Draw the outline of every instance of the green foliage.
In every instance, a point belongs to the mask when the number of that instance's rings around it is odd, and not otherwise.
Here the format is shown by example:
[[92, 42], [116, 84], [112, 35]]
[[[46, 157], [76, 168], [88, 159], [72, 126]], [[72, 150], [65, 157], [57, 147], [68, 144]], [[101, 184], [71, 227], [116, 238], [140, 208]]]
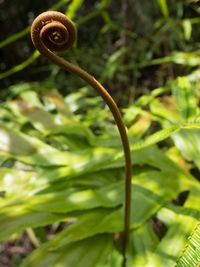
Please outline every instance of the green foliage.
[[[195, 12], [199, 12], [195, 4], [188, 1], [178, 1], [172, 2], [159, 0], [153, 4], [147, 1], [141, 5], [140, 1], [134, 1], [136, 19], [134, 29], [124, 28], [123, 14], [118, 15], [119, 8], [114, 1], [106, 0], [90, 2], [61, 0], [50, 9], [63, 9], [66, 14], [74, 18], [77, 25], [83, 33], [76, 47], [69, 56], [73, 62], [81, 63], [98, 75], [104, 83], [114, 89], [113, 93], [122, 106], [129, 100], [129, 106], [123, 109], [123, 117], [128, 131], [131, 147], [133, 169], [132, 190], [132, 210], [130, 240], [128, 251], [128, 266], [145, 267], [170, 267], [199, 266], [199, 249], [200, 187], [199, 180], [200, 158], [199, 130], [200, 126], [199, 89], [199, 80], [200, 76], [199, 61], [198, 25], [200, 21]], [[60, 70], [51, 66], [48, 70], [48, 80], [15, 84], [2, 93], [2, 101], [0, 106], [0, 242], [19, 239], [25, 230], [36, 249], [24, 259], [20, 258], [15, 265], [22, 267], [31, 266], [37, 267], [46, 265], [51, 266], [120, 267], [122, 258], [118, 233], [123, 232], [124, 198], [124, 159], [118, 133], [108, 109], [99, 97], [94, 97], [87, 87], [81, 87], [76, 78], [69, 77], [66, 84], [66, 77]], [[24, 70], [40, 56], [34, 51], [25, 61], [0, 74], [0, 80]], [[14, 43], [28, 33], [28, 27], [0, 43], [1, 48]], [[70, 92], [76, 88], [80, 89], [66, 95], [58, 92], [58, 88]], [[43, 73], [42, 68], [35, 66], [36, 75]], [[125, 36], [129, 40], [124, 46], [120, 44]], [[48, 228], [55, 229], [52, 236], [48, 234]], [[98, 25], [98, 30], [94, 29], [93, 25]]]
[[165, 0], [158, 0], [158, 3], [163, 14], [163, 16], [167, 18], [169, 16], [169, 12], [167, 4], [167, 1]]
[[[38, 94], [29, 87], [22, 86], [23, 91], [19, 91], [18, 87], [11, 87], [12, 92], [16, 92], [15, 97], [2, 104], [2, 108], [6, 111], [1, 117], [1, 175], [0, 190], [4, 196], [0, 201], [1, 210], [0, 223], [0, 240], [6, 240], [14, 234], [19, 233], [30, 227], [34, 229], [54, 223], [67, 221], [72, 223], [54, 237], [37, 248], [20, 266], [43, 266], [46, 262], [50, 267], [68, 262], [77, 266], [76, 260], [82, 258], [84, 266], [105, 266], [112, 266], [112, 262], [118, 262], [119, 267], [121, 258], [116, 245], [111, 244], [111, 234], [123, 231], [124, 176], [123, 172], [124, 162], [118, 135], [109, 121], [105, 122], [112, 131], [96, 135], [87, 127], [90, 116], [81, 114], [73, 115], [74, 105], [84, 108], [84, 101], [90, 105], [94, 105], [85, 94], [85, 100], [80, 95], [86, 93], [85, 89], [64, 98], [56, 91], [51, 92], [43, 90], [43, 94]], [[197, 131], [198, 123], [194, 121], [199, 112], [199, 108], [191, 112], [191, 101], [187, 101], [194, 93], [191, 85], [186, 82], [186, 78], [180, 78], [174, 82], [173, 93], [177, 109], [173, 116], [173, 123], [164, 111], [156, 115], [154, 106], [159, 104], [161, 110], [167, 108], [159, 100], [154, 92], [149, 96], [149, 104], [151, 108], [148, 119], [152, 122], [157, 119], [164, 129], [143, 138], [145, 133], [142, 128], [132, 128], [139, 123], [128, 116], [129, 110], [135, 109], [142, 114], [144, 106], [135, 105], [126, 110], [125, 117], [129, 125], [132, 156], [135, 171], [133, 177], [132, 220], [131, 218], [132, 239], [130, 246], [129, 265], [146, 266], [151, 263], [155, 267], [164, 264], [168, 266], [175, 266], [176, 261], [187, 241], [187, 237], [198, 222], [200, 212], [199, 207], [199, 199], [200, 187], [198, 181], [184, 168], [167, 156], [165, 152], [155, 146], [158, 142], [167, 140], [170, 136], [176, 142], [177, 135], [181, 135], [183, 130], [187, 133]], [[160, 242], [151, 225], [151, 221], [155, 216], [167, 226], [168, 230]], [[179, 207], [170, 202], [177, 197], [178, 193], [189, 191], [189, 196], [183, 206]], [[102, 110], [100, 106], [97, 112], [104, 113], [108, 109]], [[177, 146], [180, 151], [184, 155], [184, 148]], [[11, 166], [7, 166], [8, 161], [12, 162]], [[184, 160], [179, 153], [179, 160]], [[183, 94], [182, 90], [186, 90], [187, 94]], [[144, 115], [140, 120], [146, 120]], [[139, 98], [137, 103], [142, 103]]]
[[189, 238], [189, 241], [186, 248], [185, 249], [183, 254], [178, 261], [177, 266], [177, 267], [182, 266], [180, 267], [193, 266], [198, 266], [198, 265], [200, 261], [200, 252], [199, 248], [200, 240], [200, 226], [198, 223], [198, 225], [193, 232]]

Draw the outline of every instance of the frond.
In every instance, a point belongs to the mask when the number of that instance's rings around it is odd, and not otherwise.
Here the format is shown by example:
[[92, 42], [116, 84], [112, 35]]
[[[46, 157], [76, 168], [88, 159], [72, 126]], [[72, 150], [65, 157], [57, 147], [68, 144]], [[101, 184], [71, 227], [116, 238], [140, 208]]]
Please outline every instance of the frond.
[[178, 259], [176, 267], [199, 267], [200, 265], [200, 223], [199, 223], [189, 238], [188, 244], [186, 246], [180, 258]]

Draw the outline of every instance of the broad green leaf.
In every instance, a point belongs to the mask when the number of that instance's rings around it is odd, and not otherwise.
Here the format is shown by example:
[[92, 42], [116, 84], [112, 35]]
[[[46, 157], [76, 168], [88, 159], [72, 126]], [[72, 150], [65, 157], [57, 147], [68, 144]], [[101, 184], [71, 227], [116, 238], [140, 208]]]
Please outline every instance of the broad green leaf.
[[[69, 123], [69, 124], [61, 126], [58, 126], [53, 128], [49, 130], [49, 135], [69, 135], [78, 136], [80, 140], [85, 139], [85, 140], [87, 143], [88, 144], [95, 145], [97, 140], [90, 130], [83, 125], [79, 123]], [[118, 138], [119, 140], [119, 137]]]
[[81, 267], [85, 266], [90, 267], [95, 267], [104, 266], [106, 260], [112, 248], [112, 237], [108, 235], [98, 235], [93, 237], [92, 237], [79, 241], [67, 244], [58, 250], [49, 251], [49, 250], [45, 251], [45, 257], [40, 257], [39, 249], [34, 252], [26, 259], [24, 261], [19, 267], [40, 267], [47, 266], [51, 267], [72, 266]]
[[[71, 187], [69, 189], [63, 190], [63, 183], [61, 188], [54, 186], [49, 187], [51, 188], [50, 192], [46, 187], [46, 192], [41, 192], [34, 196], [30, 196], [30, 199], [25, 198], [25, 206], [27, 207], [27, 202], [30, 203], [30, 209], [41, 211], [58, 212], [67, 212], [75, 210], [82, 210], [89, 209], [101, 206], [102, 207], [114, 207], [123, 203], [124, 197], [124, 182], [120, 182], [114, 183], [96, 190], [89, 189], [81, 191]], [[152, 198], [154, 198], [153, 192], [157, 192], [160, 196], [164, 196], [165, 199], [175, 198], [178, 192], [187, 190], [189, 186], [193, 185], [196, 186], [195, 180], [189, 182], [187, 176], [181, 176], [179, 172], [177, 179], [173, 179], [176, 177], [169, 177], [169, 179], [165, 179], [166, 175], [169, 175], [169, 172], [148, 171], [148, 172], [139, 174], [134, 176], [134, 181], [139, 185], [141, 183], [146, 185], [142, 190], [150, 190], [152, 193]], [[142, 192], [146, 195], [146, 191], [143, 192], [140, 187], [134, 187], [133, 185], [132, 191], [135, 192], [136, 202], [137, 204], [137, 196], [141, 198], [140, 193], [139, 195], [138, 190]], [[66, 189], [69, 182], [66, 182]], [[6, 192], [6, 186], [4, 189]], [[22, 203], [19, 205], [23, 205]]]
[[113, 249], [110, 254], [110, 258], [109, 256], [110, 259], [105, 266], [100, 266], [103, 267], [121, 267], [122, 262], [123, 258], [119, 250], [118, 250], [114, 248]]
[[[25, 198], [20, 193], [20, 200], [16, 191], [14, 199], [2, 199], [0, 203], [3, 211], [6, 212], [8, 205], [10, 206], [8, 213], [13, 208], [16, 210], [21, 209], [25, 210], [21, 217], [25, 216], [28, 211], [32, 210], [33, 212], [37, 211], [62, 212], [67, 212], [75, 210], [85, 210], [97, 207], [115, 207], [123, 203], [124, 187], [124, 182], [109, 185], [97, 190], [88, 190], [78, 191], [71, 188], [63, 191], [63, 187], [68, 187], [68, 183], [67, 180], [65, 184], [62, 183], [60, 188], [56, 188], [55, 184], [52, 186], [50, 191], [45, 193], [41, 191], [39, 195], [37, 194], [33, 196], [34, 191], [32, 187], [32, 184], [28, 185], [28, 190], [24, 192]], [[162, 153], [155, 155], [160, 161], [161, 171], [151, 171], [137, 175], [134, 175], [134, 180], [139, 186], [133, 185], [133, 205], [137, 207], [138, 210], [133, 209], [137, 216], [134, 215], [134, 219], [135, 223], [139, 224], [154, 212], [159, 206], [164, 204], [167, 201], [176, 197], [177, 193], [197, 187], [197, 182], [186, 172], [180, 168], [177, 168], [175, 163], [164, 157]], [[37, 177], [34, 181], [33, 186], [38, 185], [38, 189], [35, 192], [45, 187], [45, 181], [49, 180], [42, 175], [41, 178]], [[20, 188], [19, 180], [11, 180], [9, 175], [9, 185], [5, 184], [2, 188], [2, 191], [7, 191], [7, 187], [16, 182], [18, 187]], [[15, 214], [13, 214], [12, 220], [15, 225]], [[27, 189], [23, 187], [23, 177], [21, 177], [22, 181], [21, 189]], [[151, 164], [150, 158], [147, 158], [148, 163]], [[145, 188], [141, 188], [140, 184], [144, 184]], [[198, 204], [198, 199], [193, 201]], [[28, 176], [28, 182], [32, 178]], [[156, 191], [158, 195], [152, 193]], [[79, 179], [79, 184], [82, 182]], [[30, 228], [30, 225], [25, 226]], [[83, 175], [83, 180], [85, 179]]]
[[[95, 136], [84, 126], [75, 121], [63, 120], [60, 125], [48, 129], [45, 135], [38, 136], [36, 129], [34, 135], [30, 136], [26, 130], [22, 133], [13, 129], [1, 126], [9, 140], [21, 140], [34, 148], [33, 153], [29, 154], [21, 153], [15, 153], [7, 144], [7, 150], [0, 151], [6, 156], [16, 160], [16, 168], [9, 172], [9, 168], [4, 168], [0, 174], [0, 204], [1, 208], [0, 219], [1, 226], [0, 233], [1, 240], [5, 240], [14, 233], [18, 233], [29, 227], [38, 227], [47, 225], [54, 222], [73, 221], [73, 223], [55, 236], [52, 240], [41, 246], [33, 255], [37, 255], [35, 266], [53, 261], [61, 263], [71, 258], [71, 249], [67, 259], [61, 248], [68, 247], [73, 243], [103, 233], [117, 233], [123, 231], [124, 201], [124, 159], [119, 137], [115, 133], [113, 139], [107, 133], [107, 139], [103, 136]], [[163, 251], [167, 250], [167, 243], [174, 233], [164, 237], [162, 241], [158, 243], [148, 221], [158, 213], [159, 218], [172, 230], [173, 224], [178, 225], [179, 219], [184, 221], [188, 218], [196, 221], [200, 213], [199, 208], [200, 204], [198, 198], [200, 193], [198, 182], [188, 173], [171, 160], [159, 149], [151, 146], [171, 136], [176, 136], [182, 128], [192, 132], [194, 127], [200, 127], [197, 116], [182, 124], [177, 124], [180, 115], [176, 112], [173, 126], [168, 122], [167, 128], [160, 131], [135, 144], [131, 138], [132, 158], [134, 166], [132, 208], [131, 228], [134, 230], [135, 246], [137, 253], [133, 250], [134, 257], [129, 259], [130, 263], [153, 266], [159, 266]], [[168, 203], [183, 191], [190, 191], [189, 197], [182, 208], [169, 208]], [[154, 117], [161, 115], [159, 121], [164, 124], [169, 119], [166, 114], [167, 106], [163, 106], [162, 101], [158, 101], [162, 114], [154, 107]], [[174, 256], [173, 263], [186, 241], [184, 237], [175, 251], [169, 250], [169, 257]], [[167, 207], [171, 213], [176, 215], [175, 219], [167, 219], [159, 210]], [[122, 257], [113, 252], [111, 264], [115, 264]], [[23, 167], [23, 163], [32, 165], [31, 171], [24, 171], [20, 172]], [[62, 114], [62, 101], [53, 108]], [[75, 145], [76, 140], [85, 144], [79, 149]], [[187, 228], [182, 230], [183, 236], [188, 237]], [[164, 259], [166, 265], [171, 262], [165, 254]], [[152, 237], [155, 238], [155, 246], [150, 242]], [[52, 145], [55, 140], [59, 142], [59, 146]], [[111, 139], [115, 146], [108, 146]], [[72, 146], [67, 146], [71, 137]], [[139, 253], [144, 255], [142, 259], [138, 257]], [[44, 260], [44, 252], [49, 256]], [[175, 238], [180, 238], [180, 231]], [[156, 100], [149, 101], [154, 105]], [[24, 125], [21, 120], [18, 125]], [[48, 139], [48, 146], [44, 141]], [[143, 238], [149, 242], [142, 242]], [[106, 266], [102, 263], [99, 267]], [[150, 121], [155, 118], [151, 116]]]
[[[178, 194], [189, 189], [193, 186], [198, 186], [198, 182], [194, 181], [196, 180], [192, 177], [185, 175], [179, 171], [176, 174], [172, 172], [174, 171], [167, 171], [167, 170], [163, 172], [161, 171], [155, 171], [143, 172], [138, 175], [134, 175], [133, 179], [138, 186], [141, 185], [139, 184], [145, 185], [145, 189], [146, 189], [153, 193], [154, 192], [166, 199], [172, 199], [176, 198], [177, 194]], [[134, 189], [133, 187], [133, 191], [134, 193]]]
[[35, 149], [28, 141], [24, 139], [20, 133], [17, 134], [13, 131], [8, 129], [1, 125], [0, 128], [0, 150], [4, 152], [9, 153], [13, 155], [30, 155], [34, 153], [35, 151]]
[[124, 188], [122, 183], [117, 183], [97, 190], [93, 190], [89, 189], [80, 191], [74, 190], [71, 188], [67, 190], [63, 190], [60, 192], [56, 192], [45, 194], [36, 195], [32, 197], [29, 201], [30, 205], [30, 209], [41, 211], [46, 211], [58, 213], [63, 213], [76, 210], [83, 210], [90, 209], [101, 206], [102, 207], [115, 207], [123, 203], [123, 190]]
[[[6, 128], [1, 125], [0, 132], [1, 136], [0, 143], [0, 151], [5, 153], [7, 155], [25, 163], [35, 165], [42, 166], [57, 165], [63, 166], [61, 165], [72, 165], [77, 162], [77, 168], [79, 163], [83, 158], [82, 153], [78, 154], [73, 154], [66, 151], [61, 151], [56, 149], [51, 146], [46, 144], [38, 139]], [[90, 155], [86, 155], [86, 157], [88, 156]]]
[[[65, 221], [70, 218], [70, 217], [65, 214], [57, 214], [46, 212], [33, 212], [27, 209], [21, 208], [19, 204], [18, 209], [14, 210], [12, 206], [7, 208], [1, 209], [0, 222], [1, 227], [0, 230], [0, 240], [5, 240], [9, 238], [12, 234], [19, 233], [25, 230], [26, 228], [33, 227], [45, 226], [59, 221]], [[15, 218], [14, 220], [12, 219]]]
[[26, 171], [20, 170], [14, 167], [10, 168], [5, 168], [1, 167], [0, 170], [0, 191], [6, 192], [5, 193], [6, 198], [14, 197], [18, 195], [20, 191], [20, 196], [27, 195], [32, 195], [43, 186], [44, 186], [45, 182], [40, 180], [37, 173], [33, 171], [30, 170]]
[[[69, 226], [55, 236], [52, 240], [48, 242], [43, 245], [30, 256], [30, 262], [35, 254], [37, 258], [37, 263], [43, 260], [45, 254], [49, 251], [50, 253], [58, 250], [73, 242], [84, 239], [84, 238], [96, 235], [96, 233], [113, 232], [117, 232], [122, 231], [123, 227], [123, 223], [121, 219], [123, 218], [123, 210], [119, 209], [118, 210], [108, 209], [102, 209], [98, 210], [94, 210], [80, 216], [77, 219], [75, 223]], [[134, 214], [137, 215], [137, 213]]]
[[33, 106], [30, 104], [22, 100], [17, 100], [19, 101], [13, 101], [10, 106], [15, 114], [16, 115], [18, 115], [18, 117], [26, 118], [26, 120], [30, 122], [35, 128], [36, 129], [42, 133], [47, 133], [49, 129], [56, 127], [58, 125], [52, 115], [43, 109], [39, 107], [35, 106]]
[[200, 153], [200, 137], [199, 139], [200, 134], [200, 130], [198, 129], [192, 129], [188, 130], [186, 129], [182, 129], [180, 132], [176, 133], [173, 137], [174, 142], [176, 146], [180, 151], [184, 158], [188, 160], [189, 161], [194, 161], [198, 168], [200, 168], [200, 157], [198, 156]]
[[[31, 197], [25, 197], [10, 199], [1, 199], [0, 205], [1, 205], [0, 223], [1, 227], [0, 232], [0, 240], [7, 238], [12, 234], [20, 231], [26, 228], [39, 226], [48, 224], [50, 220], [55, 221], [53, 220], [61, 221], [66, 218], [66, 214], [61, 215], [58, 211], [77, 211], [90, 209], [86, 213], [81, 215], [75, 216], [77, 222], [66, 228], [66, 235], [71, 235], [75, 238], [70, 241], [73, 241], [88, 237], [96, 234], [106, 232], [110, 233], [122, 231], [123, 229], [123, 207], [120, 207], [124, 200], [124, 186], [121, 185], [117, 190], [112, 186], [94, 191], [86, 191], [79, 194], [71, 192], [68, 192], [72, 194], [64, 196], [64, 194], [55, 196], [57, 193]], [[135, 185], [132, 189], [134, 193], [132, 199], [133, 210], [132, 217], [132, 227], [138, 227], [150, 218], [160, 208], [164, 205], [168, 197], [164, 197], [154, 193], [144, 188]], [[90, 210], [96, 207], [110, 207], [106, 209]], [[69, 236], [68, 237], [60, 240], [58, 245], [60, 246], [60, 242], [64, 242], [69, 239]], [[110, 208], [116, 206], [115, 210]], [[53, 211], [57, 212], [57, 218], [55, 213]], [[11, 213], [13, 209], [15, 212]], [[35, 217], [35, 220], [31, 221]]]
[[128, 266], [145, 266], [145, 265], [148, 261], [148, 257], [153, 253], [159, 243], [159, 240], [154, 231], [152, 227], [151, 223], [148, 222], [139, 228], [134, 231], [131, 232], [130, 239], [130, 244], [129, 259]]

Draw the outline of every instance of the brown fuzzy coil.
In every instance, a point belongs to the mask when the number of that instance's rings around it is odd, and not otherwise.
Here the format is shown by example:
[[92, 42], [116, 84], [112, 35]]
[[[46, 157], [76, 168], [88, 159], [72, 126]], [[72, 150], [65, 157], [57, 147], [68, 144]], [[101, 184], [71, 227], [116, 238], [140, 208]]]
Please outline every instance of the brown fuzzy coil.
[[72, 21], [69, 19], [63, 14], [59, 12], [53, 11], [48, 11], [41, 14], [37, 17], [36, 18], [32, 24], [31, 31], [31, 37], [34, 45], [41, 53], [42, 51], [43, 45], [51, 51], [62, 51], [68, 49], [72, 47], [76, 39], [76, 29]]
[[64, 14], [58, 12], [52, 11], [51, 11], [40, 14], [34, 21], [32, 25], [31, 34], [32, 40], [35, 46], [40, 52], [40, 53], [46, 57], [52, 62], [59, 66], [63, 69], [79, 77], [85, 81], [99, 93], [112, 112], [113, 116], [118, 127], [124, 151], [126, 169], [125, 178], [125, 200], [124, 225], [124, 231], [122, 239], [122, 249], [123, 259], [122, 266], [125, 267], [126, 265], [126, 254], [129, 236], [130, 222], [131, 214], [131, 210], [132, 170], [131, 154], [129, 142], [127, 132], [122, 120], [120, 112], [114, 100], [103, 86], [91, 75], [80, 67], [73, 64], [67, 60], [53, 53], [53, 51], [61, 51], [70, 48], [74, 44], [76, 37], [76, 29], [74, 25]]

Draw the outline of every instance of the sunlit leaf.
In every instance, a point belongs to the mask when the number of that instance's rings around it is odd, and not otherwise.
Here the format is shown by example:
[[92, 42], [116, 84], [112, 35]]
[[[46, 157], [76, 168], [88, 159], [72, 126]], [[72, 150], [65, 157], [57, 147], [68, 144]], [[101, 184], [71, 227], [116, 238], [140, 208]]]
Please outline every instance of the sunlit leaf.
[[194, 129], [186, 130], [188, 129], [183, 129], [178, 133], [173, 136], [173, 137], [175, 144], [185, 158], [190, 161], [194, 161], [196, 165], [200, 168], [200, 157], [198, 156], [200, 152], [200, 141], [199, 137], [200, 131], [199, 129]]
[[183, 21], [183, 26], [185, 38], [186, 40], [190, 40], [192, 32], [192, 25], [190, 20], [186, 19]]
[[161, 10], [164, 17], [168, 17], [169, 16], [169, 12], [167, 2], [166, 0], [157, 0], [157, 1], [159, 5]]
[[175, 83], [173, 83], [172, 88], [173, 97], [174, 97], [176, 105], [181, 115], [184, 120], [188, 120], [198, 115], [198, 108], [197, 99], [195, 95], [195, 90], [194, 86], [190, 83], [189, 82], [187, 78], [183, 77], [179, 77]]
[[197, 267], [200, 261], [200, 225], [199, 223], [190, 236], [188, 240], [187, 246], [185, 248], [180, 258], [178, 259], [176, 267], [188, 267], [188, 265], [192, 267]]
[[84, 1], [85, 0], [72, 0], [72, 3], [70, 4], [66, 13], [67, 16], [72, 19], [75, 15], [77, 11], [81, 6]]
[[90, 267], [98, 267], [102, 264], [105, 264], [106, 259], [111, 250], [112, 246], [112, 237], [108, 235], [98, 235], [96, 236], [79, 241], [67, 244], [58, 250], [51, 251], [47, 250], [45, 254], [44, 253], [45, 257], [41, 257], [40, 251], [36, 251], [23, 262], [19, 267], [42, 267], [46, 265], [50, 267], [71, 266], [81, 267], [85, 266]]

